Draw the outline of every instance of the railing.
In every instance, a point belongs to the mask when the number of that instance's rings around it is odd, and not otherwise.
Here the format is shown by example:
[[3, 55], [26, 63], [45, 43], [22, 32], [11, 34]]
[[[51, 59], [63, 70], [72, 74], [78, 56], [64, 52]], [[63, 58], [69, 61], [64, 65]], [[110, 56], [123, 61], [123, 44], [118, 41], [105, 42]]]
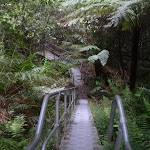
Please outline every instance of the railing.
[[[55, 132], [55, 146], [57, 150], [59, 147], [59, 128], [60, 124], [64, 119], [64, 132], [66, 132], [67, 124], [67, 114], [72, 112], [72, 111], [75, 107], [75, 101], [77, 98], [78, 92], [78, 88], [74, 88], [76, 87], [65, 90], [62, 90], [54, 93], [48, 94], [45, 96], [43, 102], [41, 110], [39, 119], [38, 124], [34, 138], [32, 142], [28, 147], [27, 150], [34, 150], [38, 145], [39, 144], [42, 132], [45, 118], [46, 114], [46, 112], [48, 104], [50, 98], [54, 98], [55, 96], [56, 104], [56, 110], [55, 121], [55, 125], [53, 129], [47, 138], [44, 142], [42, 148], [42, 150], [45, 150], [48, 142]], [[60, 96], [61, 94], [64, 95], [64, 112], [60, 119], [59, 118], [59, 106]], [[69, 106], [67, 103], [67, 98], [69, 95]]]
[[116, 95], [114, 98], [113, 103], [112, 101], [111, 113], [109, 125], [108, 134], [108, 142], [111, 142], [113, 130], [114, 118], [115, 116], [116, 106], [118, 106], [119, 116], [120, 120], [119, 121], [119, 126], [118, 130], [119, 129], [116, 142], [115, 145], [115, 149], [113, 150], [120, 150], [122, 142], [122, 140], [124, 141], [124, 145], [126, 150], [132, 150], [130, 143], [128, 132], [127, 125], [127, 123], [125, 115], [123, 106], [122, 101], [120, 97], [121, 96]]

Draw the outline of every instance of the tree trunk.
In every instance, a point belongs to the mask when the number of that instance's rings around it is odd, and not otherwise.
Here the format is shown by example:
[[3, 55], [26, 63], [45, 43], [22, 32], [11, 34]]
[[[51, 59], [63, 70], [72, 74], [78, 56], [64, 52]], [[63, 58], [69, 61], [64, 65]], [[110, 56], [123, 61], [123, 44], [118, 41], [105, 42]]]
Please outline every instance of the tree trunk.
[[136, 82], [137, 69], [138, 59], [138, 49], [140, 34], [140, 30], [139, 28], [135, 28], [133, 31], [132, 44], [131, 60], [130, 77], [130, 89], [132, 92], [135, 88]]
[[102, 67], [99, 60], [97, 60], [94, 65], [95, 65], [95, 72], [97, 77], [102, 76]]
[[109, 85], [108, 81], [108, 77], [105, 70], [104, 69], [104, 68], [101, 64], [99, 60], [97, 60], [94, 65], [95, 65], [95, 72], [97, 77], [102, 77], [104, 80], [106, 85], [108, 86]]
[[124, 79], [124, 71], [123, 58], [122, 50], [123, 42], [122, 43], [120, 38], [119, 40], [118, 45], [119, 56], [121, 69], [122, 75], [121, 73], [121, 78]]

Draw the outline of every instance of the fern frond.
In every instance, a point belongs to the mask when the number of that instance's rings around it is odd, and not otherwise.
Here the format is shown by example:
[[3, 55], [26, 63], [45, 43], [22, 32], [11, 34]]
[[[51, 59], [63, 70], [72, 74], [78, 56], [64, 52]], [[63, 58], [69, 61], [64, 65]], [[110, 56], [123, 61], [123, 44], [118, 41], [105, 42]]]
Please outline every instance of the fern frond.
[[28, 105], [24, 104], [20, 104], [16, 106], [11, 106], [10, 109], [13, 110], [24, 110], [28, 108]]
[[95, 92], [100, 90], [103, 89], [99, 86], [95, 87], [89, 92], [91, 93], [95, 93]]
[[82, 46], [78, 44], [75, 44], [71, 46], [70, 49], [77, 50], [81, 49], [82, 47]]
[[62, 44], [64, 46], [69, 46], [73, 43], [69, 42], [63, 41]]
[[87, 46], [80, 48], [80, 52], [87, 51], [94, 49], [96, 50], [100, 50], [101, 49], [96, 46], [90, 45], [88, 46]]
[[90, 56], [88, 59], [89, 62], [93, 63], [99, 59], [100, 63], [104, 66], [106, 64], [109, 57], [109, 51], [105, 50], [102, 50], [101, 52], [96, 55]]
[[69, 7], [73, 8], [71, 10], [71, 14], [69, 11], [69, 14], [64, 18], [63, 19], [63, 20], [67, 20], [66, 24], [65, 22], [65, 27], [66, 25], [70, 26], [75, 25], [79, 23], [81, 23], [81, 24], [86, 21], [89, 20], [94, 21], [97, 17], [99, 13], [99, 12], [103, 10], [102, 8], [106, 7], [109, 3], [110, 2], [104, 1], [103, 0], [103, 4], [101, 1], [93, 0], [95, 1], [90, 1], [84, 0], [80, 1], [76, 0], [74, 1], [70, 0], [72, 1], [67, 1], [63, 3], [62, 4], [62, 5], [65, 9], [65, 7]]
[[117, 8], [116, 6], [117, 10], [116, 11], [112, 13], [112, 17], [108, 18], [109, 22], [108, 24], [103, 27], [108, 28], [112, 26], [115, 27], [117, 26], [119, 22], [122, 18], [126, 20], [126, 22], [129, 18], [127, 17], [132, 16], [132, 17], [136, 16], [136, 15], [133, 9], [132, 10], [133, 6], [134, 6], [143, 2], [143, 0], [133, 0], [129, 1], [123, 1], [115, 3], [117, 4]]
[[146, 107], [147, 112], [150, 114], [150, 104], [144, 97], [144, 103]]
[[59, 70], [60, 74], [62, 74], [69, 70], [69, 69], [77, 67], [74, 65], [69, 65], [71, 66], [66, 66], [66, 67]]
[[109, 51], [105, 50], [102, 50], [98, 55], [98, 57], [100, 61], [103, 66], [106, 64], [109, 57]]
[[82, 43], [84, 43], [85, 42], [82, 36], [78, 34], [73, 34], [72, 37], [77, 39]]
[[93, 63], [98, 60], [98, 55], [92, 55], [94, 56], [90, 56], [88, 59], [89, 62]]
[[31, 80], [30, 81], [32, 80], [35, 81], [42, 81], [42, 80], [46, 81], [50, 81], [54, 82], [55, 80], [54, 79], [50, 77], [45, 74], [33, 71], [27, 71], [25, 72], [19, 72], [15, 73], [15, 77], [20, 80], [23, 81]]
[[87, 61], [87, 59], [76, 59], [71, 57], [68, 57], [64, 58], [67, 62], [74, 65], [78, 65], [80, 63]]

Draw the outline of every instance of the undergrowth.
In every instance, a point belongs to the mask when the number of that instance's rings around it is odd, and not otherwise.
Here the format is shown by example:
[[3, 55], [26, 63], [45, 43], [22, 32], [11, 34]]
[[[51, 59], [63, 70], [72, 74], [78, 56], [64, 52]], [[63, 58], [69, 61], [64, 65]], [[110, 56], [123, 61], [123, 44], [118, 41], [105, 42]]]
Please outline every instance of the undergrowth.
[[[116, 111], [116, 117], [114, 123], [114, 128], [113, 132], [112, 143], [107, 143], [108, 126], [110, 114], [111, 105], [114, 95], [120, 95], [122, 99], [128, 124], [129, 137], [133, 150], [149, 150], [150, 148], [150, 129], [149, 131], [150, 125], [150, 92], [147, 90], [143, 88], [138, 88], [133, 92], [131, 92], [128, 86], [129, 85], [123, 85], [121, 80], [117, 79], [109, 80], [111, 79], [108, 80], [109, 86], [108, 88], [104, 90], [104, 87], [99, 81], [95, 82], [100, 84], [96, 84], [96, 88], [95, 88], [91, 91], [91, 95], [97, 100], [91, 101], [91, 107], [95, 122], [100, 138], [105, 150], [111, 149], [115, 148], [113, 146], [115, 143], [117, 135], [119, 119], [118, 111]], [[124, 146], [123, 144], [121, 150], [125, 150]]]
[[[46, 57], [40, 62], [36, 53], [31, 55], [27, 58], [23, 56], [23, 54], [16, 51], [12, 53], [2, 50], [0, 52], [0, 103], [0, 150], [4, 149], [14, 150], [12, 149], [22, 150], [26, 149], [31, 142], [35, 133], [36, 128], [39, 114], [41, 107], [43, 97], [45, 94], [45, 89], [51, 90], [56, 88], [60, 88], [69, 85], [70, 80], [69, 78], [69, 74], [66, 73], [68, 69], [75, 66], [68, 66], [62, 63], [57, 62], [53, 61], [49, 61]], [[46, 137], [51, 130], [54, 125], [55, 107], [55, 100], [51, 99], [49, 103], [44, 128], [43, 134], [41, 140], [42, 143]], [[50, 150], [54, 145], [54, 138], [52, 138], [50, 143], [47, 145]], [[62, 114], [63, 108], [63, 102], [61, 102], [60, 107], [60, 115]], [[41, 149], [41, 144], [39, 144], [39, 149]]]

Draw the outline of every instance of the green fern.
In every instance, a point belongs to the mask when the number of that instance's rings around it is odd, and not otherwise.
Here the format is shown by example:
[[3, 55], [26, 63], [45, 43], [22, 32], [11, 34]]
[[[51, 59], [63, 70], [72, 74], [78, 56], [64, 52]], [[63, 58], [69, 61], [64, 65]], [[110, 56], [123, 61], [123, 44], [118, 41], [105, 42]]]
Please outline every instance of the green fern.
[[1, 138], [0, 141], [0, 150], [24, 150], [28, 147], [27, 146], [30, 142], [30, 140], [28, 139], [23, 140], [18, 142], [12, 139], [6, 138], [8, 139], [4, 138]]
[[69, 46], [73, 43], [65, 41], [64, 41], [63, 40], [62, 45], [66, 47], [67, 46]]
[[[131, 143], [133, 149], [142, 150], [140, 149], [144, 150], [148, 150], [146, 149], [149, 148], [148, 140], [147, 138], [149, 137], [145, 136], [149, 134], [148, 133], [147, 131], [147, 133], [145, 132], [142, 131], [141, 127], [138, 126], [135, 119], [130, 120], [128, 116], [127, 118], [128, 122], [128, 128], [130, 137]], [[143, 133], [146, 133], [146, 135], [145, 134]], [[146, 130], [148, 131], [148, 129]]]
[[[103, 27], [106, 27], [107, 28], [112, 26], [115, 27], [119, 24], [120, 20], [123, 19], [127, 21], [128, 23], [129, 24], [125, 24], [123, 25], [128, 25], [128, 30], [131, 27], [133, 27], [137, 25], [136, 23], [140, 23], [139, 24], [138, 26], [142, 26], [140, 24], [142, 23], [138, 22], [134, 22], [135, 18], [139, 17], [143, 13], [144, 16], [144, 9], [148, 8], [150, 4], [148, 0], [131, 0], [129, 1], [116, 1], [116, 6], [118, 6], [114, 8], [117, 9], [113, 11], [112, 16], [113, 17], [108, 18], [109, 22], [108, 24]], [[137, 8], [140, 8], [140, 13], [139, 11], [137, 15]], [[125, 30], [125, 27], [124, 28]]]
[[149, 114], [150, 116], [150, 104], [144, 97], [144, 103], [146, 107], [146, 110]]
[[10, 122], [6, 124], [6, 130], [8, 133], [9, 131], [12, 136], [13, 137], [21, 137], [21, 133], [25, 131], [24, 127], [27, 126], [25, 119], [25, 116], [23, 115], [19, 115], [21, 116], [15, 116], [15, 117], [12, 123]]
[[18, 146], [17, 147], [17, 142], [16, 142], [11, 139], [9, 139], [1, 138], [0, 141], [0, 150], [16, 150]]
[[101, 52], [96, 55], [90, 56], [88, 59], [89, 62], [93, 63], [98, 60], [100, 61], [100, 62], [103, 66], [106, 65], [107, 61], [109, 57], [109, 52], [106, 50], [102, 50]]
[[[79, 24], [82, 24], [88, 20], [92, 21], [91, 22], [95, 20], [95, 18], [99, 18], [101, 16], [98, 13], [103, 10], [101, 9], [105, 7], [109, 4], [107, 1], [100, 2], [102, 1], [88, 1], [86, 0], [82, 1], [74, 0], [76, 1], [68, 0], [70, 1], [63, 2], [62, 5], [64, 8], [68, 8], [68, 7], [72, 8], [68, 15], [64, 18], [62, 19], [65, 20], [69, 20], [65, 25], [66, 27], [66, 25], [70, 26]], [[77, 7], [74, 7], [75, 6]]]
[[11, 106], [10, 109], [12, 111], [19, 111], [26, 110], [28, 107], [28, 105], [24, 104], [20, 104], [16, 106]]
[[82, 47], [82, 45], [76, 44], [75, 44], [71, 46], [70, 49], [77, 50], [81, 49]]
[[83, 47], [79, 49], [81, 53], [82, 52], [87, 51], [94, 49], [95, 50], [99, 50], [101, 49], [96, 46], [90, 45], [87, 46]]
[[85, 41], [81, 35], [77, 34], [73, 34], [72, 37], [79, 40], [81, 43], [85, 43]]
[[101, 90], [103, 88], [100, 86], [96, 86], [98, 87], [94, 87], [90, 92], [91, 93], [95, 93], [97, 91]]

